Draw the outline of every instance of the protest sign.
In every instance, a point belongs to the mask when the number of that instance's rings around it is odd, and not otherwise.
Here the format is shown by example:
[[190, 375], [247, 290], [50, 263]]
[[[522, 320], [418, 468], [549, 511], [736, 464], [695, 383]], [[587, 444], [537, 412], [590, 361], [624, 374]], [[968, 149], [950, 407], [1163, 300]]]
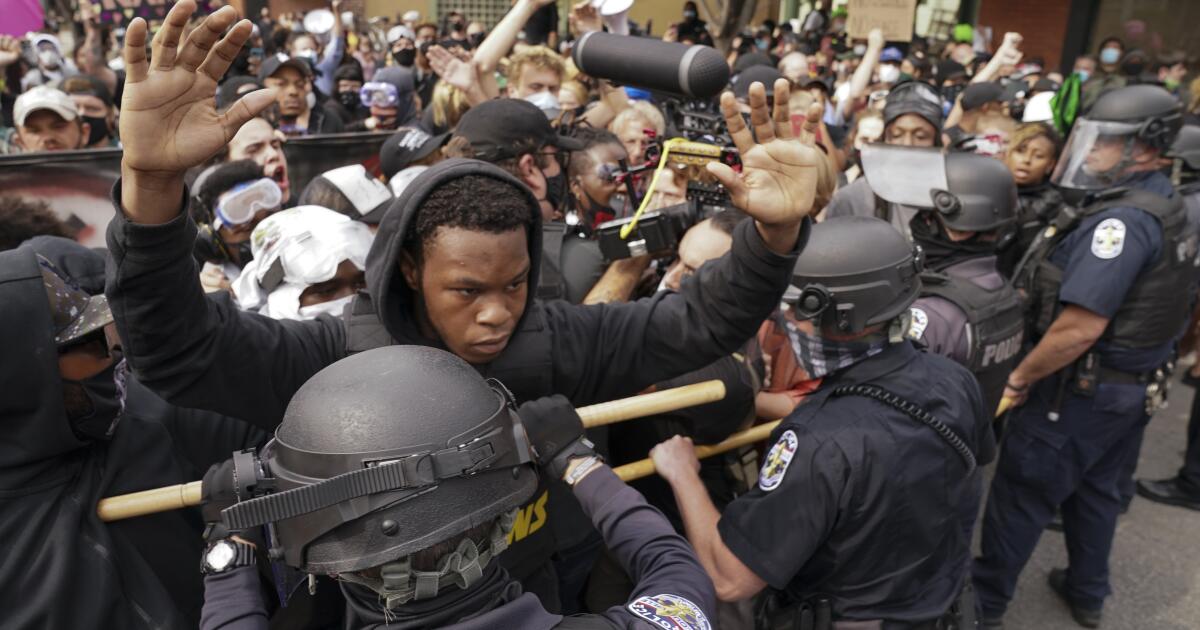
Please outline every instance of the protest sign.
[[873, 28], [882, 29], [885, 40], [893, 42], [912, 41], [913, 29], [917, 0], [848, 0], [847, 28], [848, 36], [853, 39], [866, 39]]

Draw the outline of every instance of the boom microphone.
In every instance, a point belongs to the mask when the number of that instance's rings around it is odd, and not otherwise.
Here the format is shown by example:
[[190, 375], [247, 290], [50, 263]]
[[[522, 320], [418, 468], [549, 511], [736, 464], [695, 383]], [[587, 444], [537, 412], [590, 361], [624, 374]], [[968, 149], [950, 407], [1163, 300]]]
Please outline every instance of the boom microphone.
[[716, 49], [707, 46], [676, 43], [647, 38], [615, 35], [597, 31], [586, 33], [574, 46], [571, 54], [575, 64], [585, 74], [627, 85], [699, 98], [709, 98], [717, 95], [728, 85], [730, 72], [726, 61]]

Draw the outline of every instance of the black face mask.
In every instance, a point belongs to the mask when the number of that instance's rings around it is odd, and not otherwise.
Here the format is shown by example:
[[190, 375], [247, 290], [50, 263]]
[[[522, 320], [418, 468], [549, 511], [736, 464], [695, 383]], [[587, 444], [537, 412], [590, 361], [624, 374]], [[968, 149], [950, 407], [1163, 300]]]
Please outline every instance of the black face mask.
[[120, 420], [125, 404], [125, 382], [127, 371], [125, 362], [118, 353], [114, 353], [112, 364], [104, 370], [88, 379], [74, 380], [63, 379], [64, 392], [68, 418], [72, 428], [78, 438], [84, 441], [103, 440], [111, 439]]
[[347, 109], [352, 111], [357, 110], [361, 104], [360, 94], [356, 91], [347, 91], [345, 92], [338, 92], [337, 97], [339, 103]]
[[250, 240], [249, 240], [236, 244], [234, 247], [236, 251], [238, 259], [235, 263], [239, 268], [244, 268], [253, 258], [253, 254]]
[[1139, 77], [1144, 71], [1146, 67], [1146, 63], [1138, 57], [1129, 61], [1124, 62], [1121, 66], [1121, 73], [1128, 77]]
[[393, 50], [392, 55], [397, 64], [404, 67], [410, 67], [415, 63], [416, 49], [411, 49]]
[[556, 210], [561, 210], [563, 200], [566, 195], [567, 181], [566, 175], [560, 168], [560, 172], [556, 175], [552, 177], [546, 175], [544, 171], [539, 168], [546, 182], [547, 190], [545, 200]]
[[472, 34], [468, 36], [468, 41], [470, 44], [471, 48], [477, 48], [484, 40], [487, 34], [482, 32], [478, 32]]
[[925, 254], [926, 266], [938, 272], [963, 260], [994, 254], [997, 249], [997, 242], [980, 239], [979, 234], [963, 241], [952, 241], [933, 217], [926, 217], [923, 213], [914, 217], [910, 223], [913, 241], [921, 247]]
[[102, 117], [98, 117], [82, 116], [82, 120], [88, 124], [90, 128], [89, 135], [86, 141], [86, 146], [91, 146], [104, 139], [109, 135], [109, 129], [107, 119]]

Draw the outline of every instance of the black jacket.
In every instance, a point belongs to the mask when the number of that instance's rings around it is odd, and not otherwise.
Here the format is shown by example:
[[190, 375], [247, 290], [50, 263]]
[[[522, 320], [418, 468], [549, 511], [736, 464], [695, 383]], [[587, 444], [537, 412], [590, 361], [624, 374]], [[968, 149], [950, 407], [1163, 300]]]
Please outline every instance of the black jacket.
[[[262, 434], [248, 425], [210, 414], [171, 407], [131, 378], [127, 382], [126, 408], [111, 441], [82, 441], [72, 429], [66, 415], [55, 346], [51, 332], [49, 305], [32, 245], [0, 254], [0, 341], [5, 349], [0, 362], [0, 421], [4, 428], [0, 443], [0, 579], [5, 628], [194, 628], [199, 617], [202, 593], [198, 564], [203, 544], [198, 510], [178, 510], [106, 524], [94, 512], [99, 498], [199, 479], [208, 465], [258, 441]], [[74, 265], [39, 249], [63, 270]], [[86, 275], [79, 282], [86, 289]]]
[[[311, 321], [279, 321], [239, 310], [226, 294], [205, 295], [190, 250], [197, 230], [185, 212], [163, 225], [139, 225], [127, 221], [119, 209], [106, 234], [112, 257], [106, 290], [130, 362], [145, 384], [175, 404], [212, 410], [247, 419], [272, 430], [281, 420], [290, 397], [312, 374], [349, 353], [345, 320], [324, 316]], [[540, 213], [530, 192], [530, 210], [535, 222], [529, 234], [531, 270], [529, 304], [507, 348], [493, 364], [476, 366], [484, 376], [495, 376], [496, 364], [521, 362], [512, 356], [534, 336], [548, 347], [549, 372], [533, 376], [546, 386], [540, 391], [524, 391], [505, 380], [520, 401], [558, 392], [579, 406], [631, 395], [654, 383], [700, 368], [734, 351], [751, 336], [775, 307], [789, 281], [797, 252], [808, 232], [804, 229], [794, 252], [783, 257], [769, 250], [749, 220], [735, 230], [731, 253], [702, 267], [679, 293], [668, 292], [626, 304], [576, 306], [560, 301], [544, 303], [533, 298], [541, 250]], [[358, 297], [378, 315], [389, 341], [443, 347], [440, 342], [421, 335], [413, 316], [413, 296], [399, 272], [402, 243], [424, 198], [442, 181], [468, 174], [485, 174], [513, 184], [518, 181], [494, 166], [471, 160], [449, 160], [429, 169], [410, 185], [382, 220], [366, 264], [367, 291]], [[120, 181], [114, 187], [114, 199], [119, 199]]]

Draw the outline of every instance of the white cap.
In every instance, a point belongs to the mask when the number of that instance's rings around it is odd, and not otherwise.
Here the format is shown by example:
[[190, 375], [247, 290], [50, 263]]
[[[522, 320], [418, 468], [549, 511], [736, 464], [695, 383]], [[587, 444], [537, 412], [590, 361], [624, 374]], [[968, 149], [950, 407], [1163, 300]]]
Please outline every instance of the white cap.
[[389, 29], [386, 34], [386, 39], [389, 44], [393, 44], [402, 38], [406, 38], [412, 41], [416, 41], [415, 33], [408, 27], [404, 25], [398, 25]]
[[32, 47], [36, 50], [41, 43], [50, 43], [61, 56], [62, 52], [62, 47], [58, 38], [52, 34], [42, 33], [39, 33], [31, 35], [30, 40]]
[[78, 112], [74, 101], [63, 91], [43, 85], [34, 87], [17, 97], [14, 107], [14, 121], [18, 127], [24, 127], [27, 118], [31, 113], [41, 110], [51, 110], [67, 121], [72, 121], [77, 118]]
[[1055, 97], [1055, 92], [1040, 92], [1031, 97], [1027, 102], [1023, 113], [1022, 122], [1043, 122], [1053, 120], [1053, 113], [1051, 105], [1051, 100]]
[[420, 12], [416, 10], [410, 10], [402, 15], [402, 20], [408, 22], [415, 22], [421, 19]]

